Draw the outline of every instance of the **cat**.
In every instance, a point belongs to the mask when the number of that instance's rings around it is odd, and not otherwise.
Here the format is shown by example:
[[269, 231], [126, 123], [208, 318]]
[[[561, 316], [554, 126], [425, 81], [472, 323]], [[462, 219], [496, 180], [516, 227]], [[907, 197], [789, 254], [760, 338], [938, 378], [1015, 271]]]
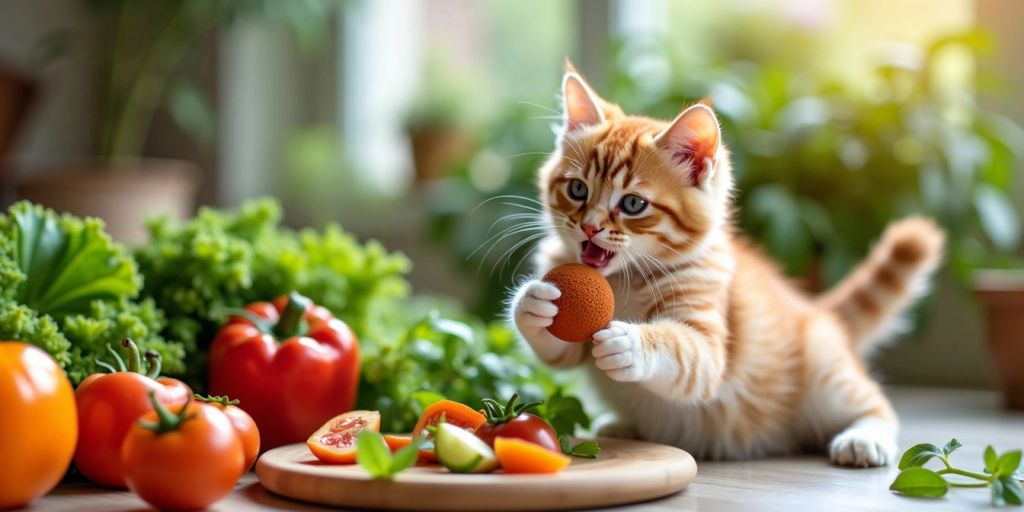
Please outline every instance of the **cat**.
[[621, 108], [600, 98], [569, 63], [562, 83], [563, 120], [554, 151], [539, 171], [540, 198], [549, 233], [538, 243], [534, 258], [536, 276], [561, 263], [582, 262], [603, 273], [616, 292], [615, 320], [594, 335], [593, 343], [565, 343], [546, 331], [557, 311], [558, 288], [535, 278], [521, 283], [511, 296], [509, 316], [515, 329], [543, 362], [558, 369], [586, 365], [601, 397], [616, 411], [619, 420], [600, 433], [676, 445], [703, 459], [742, 459], [825, 450], [833, 463], [844, 466], [880, 466], [895, 462], [899, 421], [889, 401], [867, 371], [866, 356], [899, 328], [898, 315], [926, 291], [929, 278], [942, 259], [944, 234], [931, 220], [915, 216], [891, 223], [866, 260], [832, 290], [819, 297], [809, 297], [788, 282], [770, 259], [740, 235], [732, 220], [733, 175], [714, 110], [703, 104], [692, 105], [670, 122], [624, 114]]

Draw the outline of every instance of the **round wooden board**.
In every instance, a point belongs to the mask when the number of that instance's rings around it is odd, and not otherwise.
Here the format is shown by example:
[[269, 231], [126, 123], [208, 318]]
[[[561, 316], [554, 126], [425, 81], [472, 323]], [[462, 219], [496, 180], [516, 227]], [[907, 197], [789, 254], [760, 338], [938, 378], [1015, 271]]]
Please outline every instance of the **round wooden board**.
[[691, 455], [677, 448], [645, 442], [614, 439], [598, 439], [602, 449], [600, 458], [595, 460], [575, 458], [567, 469], [557, 475], [508, 475], [500, 473], [474, 475], [452, 474], [437, 465], [421, 465], [401, 473], [392, 481], [371, 480], [361, 467], [353, 465], [328, 465], [319, 462], [304, 444], [288, 445], [268, 451], [256, 463], [256, 472], [262, 485], [276, 494], [303, 501], [340, 507], [400, 510], [466, 510], [489, 511], [512, 510], [556, 510], [600, 507], [640, 502], [674, 494], [686, 488], [696, 475], [697, 467]]

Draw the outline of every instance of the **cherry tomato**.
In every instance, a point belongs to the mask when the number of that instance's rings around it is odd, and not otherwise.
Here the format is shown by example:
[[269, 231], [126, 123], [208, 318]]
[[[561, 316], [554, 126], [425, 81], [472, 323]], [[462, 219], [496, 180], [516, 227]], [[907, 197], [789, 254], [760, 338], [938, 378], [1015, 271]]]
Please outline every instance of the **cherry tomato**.
[[260, 434], [256, 424], [250, 415], [238, 407], [239, 401], [225, 396], [205, 397], [196, 394], [194, 397], [197, 401], [208, 404], [221, 410], [230, 420], [243, 445], [243, 451], [245, 459], [243, 473], [249, 471], [259, 455], [260, 443]]
[[201, 510], [230, 493], [241, 475], [244, 462], [243, 444], [229, 418], [215, 406], [190, 401], [167, 409], [150, 393], [149, 397], [154, 410], [144, 416], [130, 428], [119, 456], [128, 488], [157, 509]]
[[539, 445], [551, 451], [562, 454], [557, 434], [547, 422], [541, 418], [525, 411], [542, 403], [534, 402], [523, 404], [516, 404], [519, 395], [515, 393], [505, 405], [491, 399], [484, 399], [487, 422], [479, 426], [476, 430], [476, 435], [493, 447], [496, 437], [516, 438]]
[[78, 424], [72, 387], [64, 372], [46, 352], [34, 346], [18, 342], [0, 342], [0, 455], [0, 509], [19, 507], [48, 492], [58, 483], [66, 471], [73, 455], [77, 438]]
[[433, 447], [433, 435], [429, 431], [424, 432], [429, 427], [437, 424], [441, 416], [445, 415], [445, 421], [470, 431], [475, 431], [480, 425], [486, 421], [486, 417], [481, 413], [463, 404], [449, 400], [440, 400], [427, 407], [421, 415], [412, 433], [414, 438], [422, 434], [427, 438], [419, 452], [419, 459], [428, 462], [438, 462]]
[[355, 444], [358, 434], [365, 430], [379, 432], [380, 424], [380, 415], [378, 411], [370, 411], [358, 410], [348, 412], [337, 416], [328, 421], [308, 438], [307, 445], [312, 453], [321, 461], [334, 464], [350, 464], [356, 462], [356, 453]]
[[562, 454], [553, 452], [533, 443], [514, 438], [496, 437], [494, 444], [495, 453], [499, 464], [506, 473], [557, 473], [569, 465], [571, 461], [569, 457]]
[[[114, 359], [118, 365], [115, 372], [106, 374], [94, 374], [84, 379], [75, 392], [79, 421], [78, 447], [75, 456], [76, 467], [88, 478], [98, 484], [111, 487], [124, 487], [126, 483], [121, 467], [119, 455], [126, 435], [136, 420], [153, 409], [147, 397], [149, 392], [154, 392], [158, 401], [164, 405], [183, 404], [191, 395], [191, 391], [182, 381], [166, 378], [155, 378], [159, 371], [159, 360], [155, 353], [146, 354], [150, 362], [148, 375], [142, 374], [141, 359], [137, 346], [130, 340], [125, 340], [123, 345], [129, 355], [127, 364], [118, 356]], [[118, 355], [111, 348], [112, 355]]]

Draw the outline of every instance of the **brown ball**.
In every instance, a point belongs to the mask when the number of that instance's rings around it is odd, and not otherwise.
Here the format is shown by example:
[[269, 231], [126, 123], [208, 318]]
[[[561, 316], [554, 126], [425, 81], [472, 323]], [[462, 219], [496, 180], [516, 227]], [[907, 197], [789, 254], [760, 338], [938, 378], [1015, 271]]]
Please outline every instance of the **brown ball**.
[[554, 284], [561, 292], [561, 296], [553, 302], [559, 308], [552, 324], [546, 329], [555, 337], [568, 342], [583, 342], [590, 341], [596, 332], [607, 327], [613, 317], [615, 305], [614, 294], [607, 280], [597, 271], [587, 265], [576, 263], [559, 265], [549, 271], [541, 280]]

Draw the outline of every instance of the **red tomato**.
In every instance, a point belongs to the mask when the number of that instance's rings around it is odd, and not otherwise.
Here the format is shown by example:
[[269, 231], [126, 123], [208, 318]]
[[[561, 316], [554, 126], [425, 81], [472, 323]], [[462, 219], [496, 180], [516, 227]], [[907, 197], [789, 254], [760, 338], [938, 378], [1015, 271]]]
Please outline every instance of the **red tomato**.
[[245, 460], [243, 470], [243, 474], [250, 469], [259, 455], [260, 441], [260, 436], [257, 426], [251, 416], [238, 407], [239, 401], [224, 396], [208, 397], [193, 395], [197, 401], [208, 404], [221, 410], [230, 420], [242, 443]]
[[486, 421], [486, 417], [481, 413], [463, 404], [449, 400], [442, 400], [429, 405], [421, 415], [412, 433], [413, 439], [421, 434], [428, 438], [419, 451], [420, 460], [430, 462], [438, 462], [433, 447], [433, 434], [427, 431], [427, 427], [435, 426], [443, 414], [445, 417], [445, 421], [470, 431], [475, 431], [477, 427]]
[[260, 430], [263, 450], [303, 440], [315, 429], [336, 414], [353, 409], [359, 375], [359, 351], [356, 336], [344, 322], [336, 319], [324, 308], [314, 305], [306, 297], [293, 293], [276, 301], [276, 305], [264, 302], [251, 304], [234, 316], [213, 340], [210, 351], [210, 390], [213, 394], [230, 396], [240, 401], [240, 407], [252, 416]]
[[133, 425], [125, 439], [119, 458], [130, 490], [157, 509], [190, 510], [201, 510], [230, 493], [241, 475], [244, 462], [243, 444], [229, 418], [215, 406], [192, 402], [166, 409], [151, 395], [155, 409]]
[[350, 464], [356, 462], [356, 452], [355, 443], [359, 433], [365, 430], [379, 432], [380, 424], [380, 415], [378, 411], [365, 411], [359, 410], [342, 414], [331, 419], [323, 425], [307, 439], [307, 445], [311, 452], [321, 461], [334, 464]]
[[93, 374], [82, 381], [75, 393], [79, 422], [78, 447], [74, 458], [76, 466], [82, 474], [97, 484], [112, 487], [124, 487], [126, 484], [119, 456], [126, 435], [136, 420], [153, 409], [148, 399], [148, 393], [153, 392], [160, 403], [167, 405], [184, 403], [191, 395], [191, 391], [182, 381], [166, 378], [155, 378], [159, 370], [158, 356], [154, 353], [147, 354], [150, 364], [149, 376], [142, 374], [141, 358], [134, 342], [126, 339], [123, 344], [129, 355], [127, 365], [118, 357], [119, 371], [107, 374]]
[[31, 345], [18, 342], [0, 342], [0, 438], [0, 509], [17, 508], [48, 492], [59, 482], [66, 471], [74, 453], [78, 427], [73, 390], [64, 372], [46, 352]]
[[484, 399], [485, 408], [487, 415], [487, 423], [482, 424], [476, 430], [476, 435], [493, 447], [495, 437], [516, 438], [536, 444], [556, 453], [562, 454], [557, 434], [547, 422], [541, 418], [524, 411], [541, 404], [537, 402], [516, 405], [518, 394], [514, 394], [510, 400], [504, 405], [490, 399]]

